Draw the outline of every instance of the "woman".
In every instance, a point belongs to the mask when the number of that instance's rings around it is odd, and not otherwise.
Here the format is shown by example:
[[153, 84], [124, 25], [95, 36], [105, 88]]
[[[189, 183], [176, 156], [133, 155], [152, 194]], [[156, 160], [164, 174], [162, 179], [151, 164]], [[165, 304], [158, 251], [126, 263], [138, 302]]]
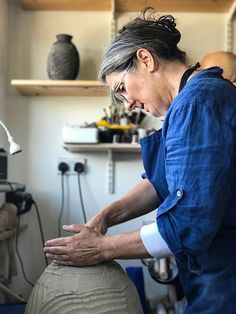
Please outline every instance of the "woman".
[[[141, 140], [143, 164], [146, 172], [143, 176], [143, 180], [122, 198], [104, 209], [83, 226], [78, 225], [64, 226], [65, 230], [77, 233], [73, 236], [46, 241], [46, 255], [60, 265], [92, 265], [104, 260], [153, 257], [162, 257], [174, 254], [188, 303], [186, 313], [235, 313], [236, 306], [236, 168], [236, 88], [230, 83], [222, 78], [222, 70], [216, 67], [202, 71], [197, 70], [199, 63], [192, 68], [188, 67], [185, 54], [177, 46], [181, 36], [176, 27], [174, 18], [169, 15], [156, 18], [145, 11], [142, 18], [136, 18], [122, 28], [105, 52], [100, 72], [100, 79], [110, 87], [115, 99], [124, 101], [129, 111], [139, 107], [156, 117], [166, 115], [162, 130]], [[109, 227], [147, 213], [157, 208], [157, 223], [142, 227], [141, 231], [109, 236], [105, 234]]]

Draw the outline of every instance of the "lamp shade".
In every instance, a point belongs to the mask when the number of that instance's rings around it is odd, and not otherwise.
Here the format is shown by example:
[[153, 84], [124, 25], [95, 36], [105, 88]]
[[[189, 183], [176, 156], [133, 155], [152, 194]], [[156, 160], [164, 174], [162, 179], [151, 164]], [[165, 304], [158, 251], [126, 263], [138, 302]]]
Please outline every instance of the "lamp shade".
[[9, 131], [3, 122], [0, 119], [0, 125], [2, 126], [6, 133], [8, 138], [8, 140], [10, 144], [10, 148], [9, 150], [10, 154], [14, 154], [18, 153], [22, 151], [20, 146], [15, 142]]

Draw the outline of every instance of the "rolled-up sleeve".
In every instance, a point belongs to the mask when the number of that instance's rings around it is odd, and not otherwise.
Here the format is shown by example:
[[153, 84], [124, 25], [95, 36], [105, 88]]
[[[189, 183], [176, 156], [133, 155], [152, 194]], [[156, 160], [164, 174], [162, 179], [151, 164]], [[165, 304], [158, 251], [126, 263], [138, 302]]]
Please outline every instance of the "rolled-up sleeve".
[[200, 103], [196, 102], [178, 108], [170, 113], [163, 128], [163, 134], [165, 138], [166, 160], [165, 164], [167, 181], [170, 194], [158, 209], [157, 216], [157, 220], [159, 231], [173, 253], [183, 252], [190, 260], [189, 265], [194, 269], [195, 258], [202, 254], [208, 250], [221, 225], [226, 209], [234, 191], [235, 179], [235, 160], [233, 155], [235, 150], [235, 130], [226, 120], [218, 106], [215, 107], [205, 104]]
[[141, 227], [140, 233], [141, 239], [145, 247], [148, 252], [152, 257], [159, 258], [168, 257], [172, 255], [172, 253], [164, 240], [160, 234], [156, 222], [153, 223], [148, 225], [145, 225]]

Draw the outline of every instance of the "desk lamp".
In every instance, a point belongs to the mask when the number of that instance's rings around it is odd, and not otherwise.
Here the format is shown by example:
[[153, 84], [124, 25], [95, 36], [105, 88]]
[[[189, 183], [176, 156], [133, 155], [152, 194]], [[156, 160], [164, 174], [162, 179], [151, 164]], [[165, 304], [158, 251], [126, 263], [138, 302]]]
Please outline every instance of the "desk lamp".
[[16, 154], [22, 151], [20, 146], [15, 142], [9, 131], [3, 122], [0, 119], [0, 124], [4, 129], [7, 135], [9, 143], [10, 143], [10, 147], [9, 151], [11, 155]]

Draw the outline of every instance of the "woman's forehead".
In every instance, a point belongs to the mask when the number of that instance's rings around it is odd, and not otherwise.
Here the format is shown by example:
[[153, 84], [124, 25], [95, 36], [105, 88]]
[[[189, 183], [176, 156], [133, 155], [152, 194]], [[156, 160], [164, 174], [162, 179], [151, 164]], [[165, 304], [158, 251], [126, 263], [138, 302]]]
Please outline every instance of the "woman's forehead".
[[121, 78], [124, 72], [124, 71], [121, 72], [115, 71], [113, 72], [112, 72], [106, 75], [106, 77], [105, 77], [107, 85], [112, 88]]

